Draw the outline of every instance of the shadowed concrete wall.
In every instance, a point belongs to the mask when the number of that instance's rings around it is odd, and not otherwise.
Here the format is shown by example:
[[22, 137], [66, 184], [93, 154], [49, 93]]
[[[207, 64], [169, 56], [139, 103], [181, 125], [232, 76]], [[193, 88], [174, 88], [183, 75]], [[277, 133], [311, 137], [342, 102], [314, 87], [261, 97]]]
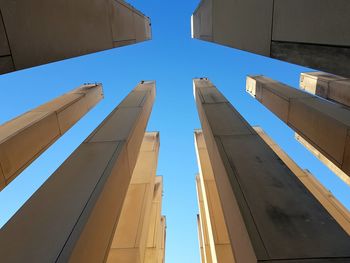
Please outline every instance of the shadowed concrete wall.
[[350, 175], [350, 112], [348, 108], [339, 104], [333, 103], [303, 91], [283, 84], [263, 76], [251, 76], [247, 78], [246, 91], [254, 97], [283, 121], [332, 162], [342, 170], [345, 174]]
[[331, 192], [322, 185], [311, 173], [306, 170], [301, 169], [266, 133], [258, 126], [253, 126], [254, 129], [258, 134], [270, 147], [286, 165], [297, 177], [304, 185], [315, 197], [333, 217], [350, 236], [350, 214], [348, 210], [333, 196]]
[[205, 143], [203, 134], [201, 130], [196, 130], [194, 135], [195, 139], [195, 145], [199, 170], [199, 175], [197, 178], [196, 183], [201, 185], [196, 187], [201, 189], [203, 204], [199, 209], [205, 209], [199, 214], [206, 217], [208, 238], [212, 258], [212, 262], [223, 263], [233, 263], [235, 260], [232, 251], [229, 237], [226, 224], [223, 213], [217, 188], [210, 160]]
[[66, 160], [3, 227], [0, 233], [0, 248], [1, 262], [104, 262], [109, 252], [115, 228], [118, 223], [124, 200], [136, 162], [155, 97], [155, 81], [141, 82]]
[[159, 146], [159, 132], [146, 132], [142, 143], [140, 151], [127, 193], [123, 205], [121, 215], [113, 239], [108, 257], [106, 262], [118, 262], [143, 263], [144, 261], [147, 237], [150, 224], [151, 210], [155, 185], [157, 164], [158, 160]]
[[150, 19], [122, 0], [62, 0], [58, 1], [50, 0], [45, 1], [39, 0], [1, 0], [0, 5], [0, 74], [48, 63], [108, 49], [151, 39]]
[[300, 78], [300, 88], [303, 90], [331, 101], [337, 102], [349, 107], [350, 105], [350, 79], [334, 75], [321, 72], [309, 72], [305, 73], [301, 73]]
[[192, 16], [192, 36], [195, 38], [220, 44], [304, 66], [309, 67], [336, 74], [350, 77], [350, 32], [348, 28], [350, 21], [350, 2], [346, 0], [264, 0], [202, 0]]
[[34, 109], [10, 121], [5, 123], [0, 126], [0, 191], [14, 179], [42, 153], [59, 138], [104, 97], [101, 84], [92, 84], [90, 85], [84, 85], [76, 89]]
[[289, 168], [283, 164], [279, 158], [208, 79], [194, 79], [194, 93], [205, 140], [213, 170], [230, 238], [232, 248], [236, 261], [240, 263], [261, 262], [276, 262], [280, 263], [291, 262], [350, 262], [350, 238], [347, 234], [310, 192], [305, 187]]

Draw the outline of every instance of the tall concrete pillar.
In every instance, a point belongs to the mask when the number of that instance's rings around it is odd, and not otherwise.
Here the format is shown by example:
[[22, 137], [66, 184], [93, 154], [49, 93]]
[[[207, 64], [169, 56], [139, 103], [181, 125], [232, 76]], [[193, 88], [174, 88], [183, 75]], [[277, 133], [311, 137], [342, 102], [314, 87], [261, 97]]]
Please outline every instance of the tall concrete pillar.
[[202, 0], [192, 15], [192, 37], [199, 39], [212, 42], [261, 55], [339, 75], [350, 77], [350, 32], [348, 28], [350, 21], [350, 2], [346, 0], [263, 0]]
[[136, 162], [155, 97], [155, 82], [149, 81], [140, 83], [66, 160], [3, 227], [0, 233], [0, 252], [2, 262], [104, 262], [109, 252], [114, 232], [119, 220], [123, 204]]
[[89, 0], [60, 1], [50, 0], [45, 1], [37, 0], [1, 0], [0, 5], [0, 74], [40, 65], [69, 58], [83, 55], [151, 39], [151, 32], [150, 19], [122, 0], [103, 0], [99, 1]]
[[194, 79], [194, 94], [206, 144], [216, 183], [231, 243], [232, 250], [237, 263], [264, 262], [331, 262], [350, 262], [350, 237], [319, 202], [305, 187], [289, 168], [282, 163], [279, 158], [208, 79]]
[[144, 263], [164, 263], [165, 252], [166, 232], [166, 218], [162, 214], [162, 207], [163, 185], [163, 176], [157, 176], [156, 178], [154, 190], [150, 217], [150, 221], [147, 238], [145, 254]]
[[196, 182], [200, 184], [201, 189], [203, 204], [202, 208], [205, 210], [201, 211], [201, 215], [204, 214], [207, 224], [207, 230], [210, 248], [213, 262], [226, 263], [224, 262], [230, 263], [235, 262], [231, 247], [229, 236], [221, 205], [219, 196], [210, 160], [205, 143], [203, 134], [201, 130], [195, 130], [195, 145], [199, 170], [199, 180]]
[[349, 109], [335, 103], [330, 102], [316, 96], [288, 86], [263, 76], [249, 76], [247, 79], [246, 91], [264, 105], [320, 152], [344, 172], [345, 174], [350, 175], [350, 113]]
[[119, 221], [117, 225], [109, 253], [106, 262], [115, 263], [119, 262], [123, 263], [127, 262], [142, 263], [144, 262], [147, 238], [150, 223], [151, 209], [155, 185], [156, 173], [159, 149], [159, 132], [146, 132], [144, 137], [138, 157], [123, 205]]
[[0, 191], [14, 179], [28, 166], [69, 129], [82, 117], [103, 98], [102, 84], [91, 84], [84, 85], [51, 101], [25, 113], [14, 119], [1, 125], [0, 128]]
[[197, 216], [197, 220], [198, 236], [199, 243], [200, 257], [201, 263], [205, 263], [205, 258], [203, 244], [203, 239], [202, 237], [203, 235], [201, 227], [200, 215], [198, 213]]
[[337, 102], [349, 107], [350, 105], [350, 79], [322, 72], [309, 72], [305, 73], [301, 73], [300, 78], [300, 87], [301, 89], [313, 94], [335, 102]]
[[261, 127], [255, 125], [254, 129], [258, 134], [264, 141], [277, 155], [284, 163], [304, 185], [314, 196], [332, 216], [346, 232], [350, 235], [350, 212], [334, 197], [332, 193], [321, 184], [314, 175], [311, 174], [308, 170], [304, 170], [299, 167], [269, 136], [265, 133]]

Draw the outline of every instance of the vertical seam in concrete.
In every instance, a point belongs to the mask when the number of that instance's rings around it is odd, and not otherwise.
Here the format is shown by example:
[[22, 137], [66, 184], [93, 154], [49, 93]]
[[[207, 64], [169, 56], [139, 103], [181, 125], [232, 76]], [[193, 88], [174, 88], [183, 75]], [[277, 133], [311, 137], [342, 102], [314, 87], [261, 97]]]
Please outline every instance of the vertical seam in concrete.
[[[3, 178], [3, 181], [5, 185], [4, 188], [5, 188], [7, 184], [7, 183], [4, 172], [0, 161], [0, 170], [2, 174]], [[0, 192], [1, 191], [3, 188], [0, 188]]]
[[13, 56], [13, 55], [10, 44], [9, 39], [6, 28], [4, 19], [2, 13], [1, 9], [0, 7], [0, 12], [1, 20], [3, 21], [1, 21], [3, 24], [6, 37], [9, 49], [12, 62], [14, 70], [15, 72], [16, 68], [14, 61]]
[[[238, 186], [245, 201], [245, 205], [250, 214], [251, 219], [254, 224], [255, 228], [255, 232], [259, 235], [260, 241], [264, 249], [267, 256], [267, 257], [271, 258], [265, 245], [261, 235], [259, 231], [251, 210], [249, 206], [248, 207], [248, 202], [245, 196], [239, 181], [237, 177], [234, 175], [238, 184]], [[228, 163], [234, 174], [238, 174], [237, 170], [236, 169], [228, 159], [228, 153], [226, 152], [220, 136], [217, 136], [218, 139], [224, 152], [227, 157], [227, 159]], [[242, 213], [240, 204], [236, 201], [240, 210], [241, 215], [243, 219], [245, 227], [247, 231], [253, 249], [256, 255], [257, 255], [254, 244], [250, 235], [251, 230], [250, 232], [248, 229]], [[230, 178], [229, 176], [229, 180], [232, 185], [232, 182]], [[234, 194], [236, 194], [235, 193], [234, 189], [232, 189]], [[257, 134], [253, 134], [253, 135], [258, 136]], [[220, 158], [221, 160], [221, 155]]]
[[275, 0], [272, 0], [272, 13], [271, 22], [270, 41], [270, 51], [269, 49], [270, 56], [272, 55], [271, 48], [272, 50], [273, 35], [274, 15], [275, 4]]
[[62, 135], [62, 130], [61, 132], [60, 124], [58, 118], [58, 114], [56, 110], [55, 112], [56, 120], [58, 128], [59, 134]]
[[[116, 148], [111, 155], [110, 159], [109, 160], [101, 174], [100, 178], [99, 178], [90, 194], [90, 195], [86, 202], [69, 234], [59, 252], [54, 262], [58, 262], [63, 251], [65, 250], [66, 246], [70, 239], [84, 212], [96, 190], [96, 189], [104, 176], [105, 173], [108, 167], [109, 167], [114, 156], [121, 146], [121, 142], [120, 144], [119, 142]], [[77, 242], [75, 241], [71, 252], [73, 251], [75, 246], [76, 246]], [[84, 225], [82, 227], [81, 232], [83, 231], [87, 221], [86, 221]], [[93, 205], [92, 209], [89, 214], [92, 212], [94, 206]], [[123, 144], [122, 147], [124, 146], [125, 147], [127, 145]], [[116, 162], [119, 158], [119, 155], [116, 160]], [[79, 149], [81, 145], [77, 148], [78, 149]], [[95, 205], [97, 201], [98, 200], [96, 200]], [[71, 253], [68, 254], [71, 255]]]

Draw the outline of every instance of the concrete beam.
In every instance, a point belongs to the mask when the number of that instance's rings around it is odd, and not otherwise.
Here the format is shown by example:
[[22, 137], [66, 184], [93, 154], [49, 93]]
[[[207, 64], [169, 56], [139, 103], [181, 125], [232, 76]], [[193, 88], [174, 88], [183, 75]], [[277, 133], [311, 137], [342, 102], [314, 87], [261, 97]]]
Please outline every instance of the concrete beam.
[[151, 210], [156, 177], [156, 172], [158, 160], [159, 146], [159, 132], [146, 132], [144, 137], [128, 190], [124, 202], [120, 217], [112, 242], [109, 254], [106, 262], [124, 262], [144, 263], [147, 237], [150, 224]]
[[198, 213], [197, 216], [197, 220], [198, 236], [199, 243], [200, 257], [201, 263], [205, 263], [205, 259], [203, 243], [203, 238], [202, 240], [203, 233], [201, 227], [200, 217]]
[[103, 98], [102, 84], [92, 84], [90, 85], [84, 85], [51, 101], [25, 113], [14, 119], [5, 123], [0, 126], [0, 175], [0, 191], [14, 179], [37, 158], [51, 145], [58, 139]]
[[230, 238], [233, 253], [237, 262], [311, 262], [331, 262], [350, 262], [350, 237], [290, 170], [262, 139], [208, 79], [194, 79], [194, 94], [206, 144], [221, 202]]
[[203, 134], [201, 130], [196, 130], [194, 134], [197, 159], [199, 170], [199, 182], [201, 186], [202, 197], [204, 206], [204, 214], [206, 218], [209, 243], [213, 260], [213, 262], [227, 263], [235, 262], [230, 242], [229, 236], [220, 201], [219, 195], [215, 181], [215, 179], [206, 146]]
[[66, 160], [3, 227], [0, 234], [0, 248], [1, 260], [5, 262], [103, 262], [108, 255], [116, 226], [119, 220], [122, 207], [136, 162], [155, 97], [155, 82], [150, 81], [140, 83]]
[[329, 0], [261, 0], [202, 0], [192, 15], [192, 37], [243, 50], [257, 54], [339, 75], [350, 77], [350, 34], [348, 27], [350, 20], [348, 14], [350, 10], [350, 3], [346, 0], [339, 0], [335, 1]]
[[93, 0], [53, 1], [29, 0], [25, 1], [15, 0], [3, 0], [0, 4], [0, 53], [0, 74], [83, 55], [151, 39], [150, 19], [122, 0], [107, 0], [97, 1]]
[[166, 227], [166, 221], [165, 217], [161, 215], [162, 211], [163, 182], [163, 178], [157, 175], [154, 189], [153, 196], [150, 218], [150, 222], [148, 232], [146, 246], [144, 259], [143, 263], [164, 263], [165, 249]]
[[350, 212], [334, 197], [332, 193], [321, 184], [314, 175], [312, 175], [309, 171], [301, 169], [269, 136], [265, 133], [261, 127], [255, 125], [254, 129], [258, 134], [265, 142], [278, 156], [284, 163], [297, 177], [304, 185], [315, 197], [332, 216], [346, 232], [350, 235]]
[[305, 92], [288, 86], [263, 76], [248, 76], [246, 90], [250, 94], [275, 114], [309, 143], [344, 172], [345, 174], [350, 175], [350, 111], [342, 105], [336, 104]]
[[300, 88], [312, 94], [319, 96], [328, 100], [343, 104], [348, 107], [350, 106], [350, 79], [334, 75], [321, 72], [308, 72], [306, 73], [301, 73], [300, 78]]

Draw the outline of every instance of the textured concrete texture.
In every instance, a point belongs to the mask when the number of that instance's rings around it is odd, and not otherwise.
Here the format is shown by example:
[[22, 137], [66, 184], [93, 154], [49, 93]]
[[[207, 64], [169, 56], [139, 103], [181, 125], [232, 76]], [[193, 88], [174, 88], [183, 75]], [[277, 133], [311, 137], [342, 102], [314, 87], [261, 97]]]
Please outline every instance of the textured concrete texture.
[[[139, 263], [147, 262], [145, 260], [147, 240], [150, 234], [155, 237], [155, 231], [150, 231], [154, 223], [151, 219], [152, 215], [152, 208], [154, 200], [155, 191], [157, 191], [157, 198], [161, 199], [162, 195], [161, 179], [156, 176], [159, 148], [159, 132], [146, 132], [142, 143], [139, 155], [137, 160], [123, 205], [119, 221], [116, 227], [109, 254], [106, 262], [114, 263]], [[158, 262], [158, 254], [156, 253], [149, 256], [149, 262]], [[161, 213], [161, 207], [157, 209], [159, 216], [156, 228], [160, 228], [161, 221], [160, 217]], [[156, 200], [159, 204], [162, 200]]]
[[5, 123], [0, 126], [0, 174], [3, 174], [0, 178], [0, 190], [7, 185], [14, 179], [42, 153], [69, 129], [93, 107], [104, 97], [101, 84], [92, 84], [90, 85], [84, 85], [76, 89], [34, 109], [29, 111], [10, 121]]
[[[230, 263], [235, 262], [231, 246], [227, 228], [223, 213], [217, 188], [213, 172], [203, 134], [201, 130], [196, 130], [194, 135], [195, 141], [195, 145], [199, 170], [199, 174], [196, 179], [198, 193], [201, 193], [199, 201], [203, 202], [199, 204], [200, 217], [205, 217], [206, 225], [207, 229], [205, 231], [208, 237], [209, 248], [211, 253], [211, 262]], [[207, 249], [206, 245], [203, 249]], [[203, 223], [205, 221], [200, 219]]]
[[[155, 97], [155, 81], [146, 81], [139, 84], [67, 159], [4, 226], [0, 233], [0, 247], [1, 261], [7, 262], [103, 262], [109, 252], [115, 228], [118, 223], [123, 204], [136, 162]], [[143, 98], [137, 101], [137, 95]]]
[[258, 134], [265, 142], [278, 156], [284, 163], [304, 185], [315, 197], [332, 216], [346, 232], [350, 235], [350, 212], [334, 197], [332, 193], [328, 190], [317, 180], [315, 176], [311, 174], [308, 170], [304, 170], [299, 167], [269, 136], [264, 132], [262, 128], [258, 126], [253, 126], [254, 129]]
[[306, 73], [301, 73], [300, 78], [300, 87], [301, 89], [313, 94], [319, 96], [328, 100], [342, 104], [350, 108], [350, 79], [339, 76], [326, 73], [322, 72], [308, 72]]
[[100, 1], [92, 0], [58, 1], [50, 0], [46, 1], [36, 0], [21, 1], [17, 0], [1, 0], [0, 5], [0, 57], [0, 73], [5, 73], [69, 58], [139, 42], [151, 39], [150, 19], [122, 0], [104, 0]]
[[237, 262], [333, 262], [350, 262], [350, 237], [300, 181], [225, 98], [208, 79], [194, 79], [194, 94], [206, 144], [221, 202], [234, 256]]
[[259, 0], [202, 0], [192, 15], [192, 37], [224, 45], [262, 55], [336, 74], [350, 77], [350, 33], [348, 29], [350, 22], [350, 2], [346, 0], [267, 0], [263, 1]]
[[342, 105], [328, 101], [301, 90], [290, 87], [286, 85], [263, 76], [249, 76], [247, 79], [246, 91], [250, 94], [275, 114], [316, 149], [335, 165], [341, 169], [345, 174], [350, 175], [350, 112], [348, 108]]

